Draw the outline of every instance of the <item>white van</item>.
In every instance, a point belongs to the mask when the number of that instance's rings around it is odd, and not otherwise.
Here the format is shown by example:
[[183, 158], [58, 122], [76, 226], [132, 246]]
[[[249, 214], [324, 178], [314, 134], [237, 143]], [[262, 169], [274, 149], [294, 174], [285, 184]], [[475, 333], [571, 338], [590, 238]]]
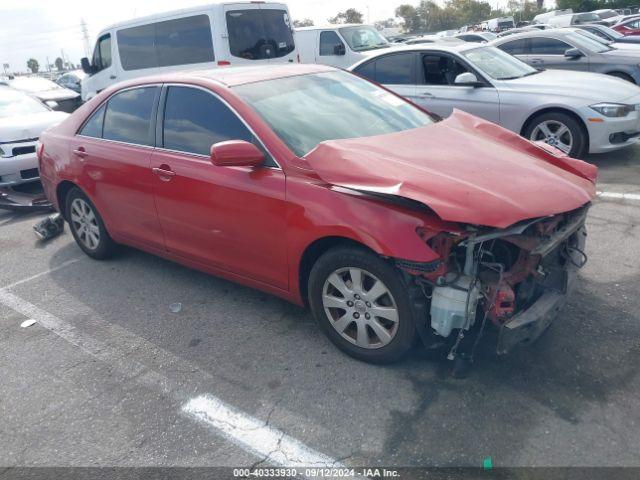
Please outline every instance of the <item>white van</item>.
[[600, 24], [605, 23], [594, 13], [589, 12], [587, 13], [578, 13], [563, 15], [555, 16], [547, 20], [548, 24], [554, 27], [566, 27], [570, 26], [583, 24], [596, 23]]
[[296, 29], [296, 41], [301, 63], [323, 64], [341, 68], [346, 68], [367, 56], [363, 52], [381, 48], [386, 48], [390, 46], [389, 42], [373, 26], [361, 24], [342, 24], [323, 27], [305, 27]]
[[83, 70], [88, 74], [81, 84], [82, 99], [86, 101], [113, 83], [128, 79], [172, 70], [212, 68], [218, 66], [243, 64], [299, 62], [287, 4], [282, 3], [252, 2], [219, 3], [159, 14], [120, 23], [99, 32], [92, 59], [82, 58]]
[[569, 9], [556, 10], [539, 14], [534, 17], [532, 23], [535, 24], [546, 24], [550, 18], [557, 16], [571, 14], [573, 13], [573, 10], [569, 8]]
[[490, 19], [486, 21], [486, 27], [489, 31], [498, 33], [499, 32], [505, 31], [510, 29], [515, 28], [515, 23], [513, 17], [500, 17], [496, 18]]

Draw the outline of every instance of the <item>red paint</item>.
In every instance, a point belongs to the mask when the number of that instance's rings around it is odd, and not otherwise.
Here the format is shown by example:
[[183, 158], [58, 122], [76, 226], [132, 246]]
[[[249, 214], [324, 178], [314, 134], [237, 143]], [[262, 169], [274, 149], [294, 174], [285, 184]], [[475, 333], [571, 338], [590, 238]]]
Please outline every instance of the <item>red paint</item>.
[[[595, 168], [566, 157], [560, 158], [497, 126], [460, 113], [446, 121], [417, 130], [373, 138], [335, 141], [322, 144], [305, 158], [297, 158], [255, 112], [234, 94], [229, 85], [332, 70], [318, 65], [289, 65], [262, 69], [222, 69], [199, 73], [166, 75], [134, 80], [106, 90], [80, 108], [62, 124], [44, 133], [41, 175], [47, 196], [58, 207], [58, 189], [62, 182], [71, 182], [81, 188], [97, 206], [113, 239], [196, 268], [263, 290], [300, 304], [303, 300], [300, 287], [301, 258], [311, 245], [332, 236], [350, 239], [384, 256], [418, 262], [438, 260], [441, 253], [430, 247], [440, 232], [461, 232], [459, 221], [504, 227], [524, 218], [566, 211], [588, 202], [594, 193]], [[77, 136], [77, 131], [89, 115], [107, 98], [122, 87], [151, 83], [176, 82], [208, 88], [229, 103], [255, 132], [281, 168], [255, 167], [255, 151], [236, 141], [212, 149], [222, 164], [236, 154], [235, 164], [246, 162], [243, 166], [216, 166], [206, 157]], [[430, 208], [394, 203], [336, 185], [403, 196], [425, 203]], [[85, 149], [83, 157], [73, 153]]]
[[219, 166], [235, 166], [258, 167], [263, 163], [265, 158], [263, 153], [254, 145], [248, 142], [240, 140], [231, 140], [214, 144], [211, 148], [211, 160], [214, 165]]
[[[627, 22], [627, 24], [622, 23], [612, 26], [611, 28], [622, 34], [626, 36], [631, 36], [640, 35], [640, 28], [631, 27]], [[638, 19], [633, 19], [633, 20], [629, 22], [630, 23]]]

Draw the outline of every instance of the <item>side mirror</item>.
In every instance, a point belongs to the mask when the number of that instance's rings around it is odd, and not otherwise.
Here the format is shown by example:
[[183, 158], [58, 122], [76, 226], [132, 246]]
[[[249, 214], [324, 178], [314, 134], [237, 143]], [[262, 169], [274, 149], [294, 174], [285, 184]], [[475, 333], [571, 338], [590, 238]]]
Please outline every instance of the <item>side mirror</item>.
[[346, 54], [346, 50], [344, 44], [340, 43], [342, 44], [339, 44], [334, 46], [334, 55], [342, 56]]
[[265, 158], [263, 152], [258, 149], [254, 144], [241, 140], [230, 140], [216, 143], [212, 145], [210, 152], [211, 158], [211, 162], [216, 166], [243, 166], [256, 167], [262, 165]]
[[570, 48], [572, 49], [567, 49], [564, 54], [564, 56], [569, 58], [576, 59], [584, 56], [584, 55], [579, 49], [575, 48]]
[[465, 72], [460, 74], [455, 77], [454, 84], [460, 86], [466, 86], [477, 87], [482, 85], [478, 80], [475, 74], [469, 72]]
[[81, 65], [82, 69], [86, 74], [91, 75], [93, 72], [94, 74], [93, 69], [87, 57], [83, 57], [81, 60]]

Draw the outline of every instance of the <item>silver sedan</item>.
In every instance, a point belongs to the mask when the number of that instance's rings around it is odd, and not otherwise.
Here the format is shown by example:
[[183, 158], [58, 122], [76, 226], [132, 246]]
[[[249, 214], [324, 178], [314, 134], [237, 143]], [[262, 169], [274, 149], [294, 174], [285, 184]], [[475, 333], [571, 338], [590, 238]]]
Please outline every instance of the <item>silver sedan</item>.
[[600, 74], [555, 70], [540, 71], [494, 47], [475, 44], [440, 44], [404, 46], [372, 53], [368, 58], [352, 66], [350, 70], [384, 86], [442, 117], [448, 116], [455, 107], [486, 119], [535, 141], [542, 140], [575, 157], [618, 149], [636, 143], [640, 134], [640, 87], [620, 79]]

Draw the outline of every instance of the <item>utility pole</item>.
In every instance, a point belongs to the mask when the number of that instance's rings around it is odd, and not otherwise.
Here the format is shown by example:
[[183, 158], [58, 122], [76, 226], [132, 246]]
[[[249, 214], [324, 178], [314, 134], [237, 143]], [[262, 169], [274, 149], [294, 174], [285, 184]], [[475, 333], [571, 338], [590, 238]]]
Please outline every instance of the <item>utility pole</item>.
[[80, 23], [83, 39], [83, 40], [85, 55], [88, 58], [92, 57], [91, 56], [91, 48], [89, 40], [89, 35], [87, 25], [84, 19], [81, 19], [81, 23]]

